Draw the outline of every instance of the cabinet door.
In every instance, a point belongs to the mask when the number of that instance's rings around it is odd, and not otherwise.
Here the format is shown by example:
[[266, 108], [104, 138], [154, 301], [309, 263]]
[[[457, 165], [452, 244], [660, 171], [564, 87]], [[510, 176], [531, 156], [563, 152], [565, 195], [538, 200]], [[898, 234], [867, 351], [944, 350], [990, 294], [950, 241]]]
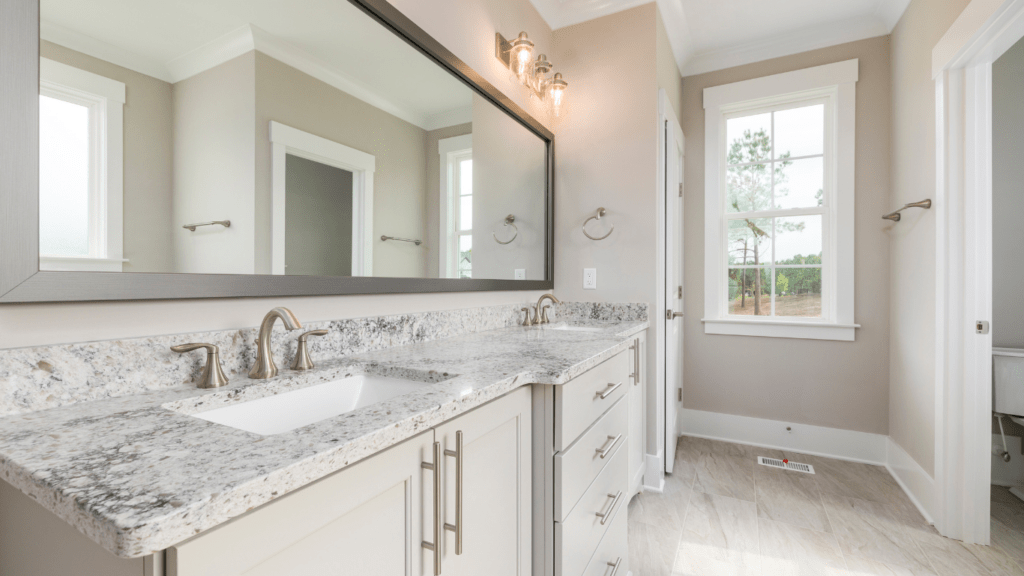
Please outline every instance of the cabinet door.
[[421, 462], [432, 461], [433, 431], [429, 431], [281, 498], [235, 520], [169, 549], [167, 555], [168, 576], [335, 576], [361, 574], [380, 576], [426, 576], [432, 573], [432, 556], [420, 546], [424, 540], [431, 541], [432, 472], [421, 468]]
[[[444, 522], [449, 528], [445, 530], [443, 574], [456, 576], [526, 576], [531, 574], [532, 492], [531, 475], [531, 389], [524, 387], [457, 418], [434, 430], [445, 451], [444, 466]], [[458, 440], [461, 434], [461, 491], [459, 481]], [[462, 536], [461, 550], [456, 549], [459, 528]]]
[[631, 494], [639, 491], [642, 481], [644, 471], [646, 428], [646, 389], [647, 385], [645, 376], [646, 340], [645, 335], [641, 334], [635, 338], [629, 351], [631, 355], [630, 363], [631, 383], [629, 394], [628, 485]]

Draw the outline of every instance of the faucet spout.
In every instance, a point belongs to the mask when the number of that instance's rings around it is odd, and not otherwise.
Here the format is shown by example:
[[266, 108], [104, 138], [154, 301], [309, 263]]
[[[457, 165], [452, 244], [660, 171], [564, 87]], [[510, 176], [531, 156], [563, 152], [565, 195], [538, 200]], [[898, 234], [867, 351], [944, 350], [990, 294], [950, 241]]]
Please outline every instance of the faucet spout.
[[541, 324], [549, 323], [549, 320], [547, 316], [546, 309], [541, 307], [545, 299], [549, 299], [555, 304], [561, 304], [560, 300], [552, 294], [548, 293], [541, 296], [538, 300], [535, 310], [537, 320], [536, 323]]
[[256, 360], [248, 375], [253, 379], [268, 379], [277, 375], [278, 370], [274, 361], [271, 346], [271, 339], [274, 323], [280, 318], [286, 329], [291, 330], [303, 329], [301, 323], [289, 309], [282, 307], [278, 307], [273, 309], [266, 315], [261, 324], [257, 342], [257, 355]]

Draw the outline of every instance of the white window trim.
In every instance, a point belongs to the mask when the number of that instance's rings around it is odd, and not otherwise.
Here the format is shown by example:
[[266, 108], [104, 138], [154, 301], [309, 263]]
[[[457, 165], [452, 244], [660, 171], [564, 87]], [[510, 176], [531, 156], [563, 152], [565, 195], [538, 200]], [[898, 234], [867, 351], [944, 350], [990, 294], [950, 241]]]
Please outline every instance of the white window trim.
[[[705, 308], [703, 321], [706, 334], [719, 334], [852, 341], [859, 326], [854, 323], [854, 234], [856, 86], [859, 64], [857, 59], [709, 88], [704, 91], [705, 123]], [[826, 146], [832, 148], [834, 155], [834, 173], [825, 175], [832, 183], [826, 192], [830, 218], [822, 224], [826, 250], [831, 249], [822, 270], [823, 292], [823, 319], [744, 318], [727, 315], [726, 288], [727, 264], [723, 260], [726, 236], [723, 189], [725, 169], [721, 153], [725, 145], [725, 119], [727, 114], [742, 109], [773, 106], [798, 99], [831, 98], [833, 113], [826, 126]]]
[[285, 275], [286, 203], [286, 155], [296, 156], [352, 172], [353, 201], [352, 246], [351, 276], [372, 276], [373, 250], [373, 185], [375, 169], [375, 157], [367, 153], [271, 120], [270, 125], [270, 138], [272, 145], [272, 239], [271, 270], [274, 275]]
[[472, 152], [472, 134], [458, 136], [438, 140], [440, 185], [439, 204], [440, 211], [439, 220], [439, 236], [441, 248], [439, 260], [439, 278], [459, 278], [458, 265], [458, 236], [459, 231], [455, 229], [458, 219], [456, 213], [458, 202], [452, 200], [455, 186], [454, 175], [455, 158]]
[[40, 94], [83, 104], [90, 108], [90, 121], [104, 129], [92, 131], [97, 140], [91, 144], [98, 153], [93, 155], [90, 170], [93, 180], [91, 188], [101, 192], [93, 196], [90, 210], [91, 252], [90, 257], [63, 257], [40, 255], [40, 270], [55, 271], [92, 271], [121, 272], [127, 260], [123, 258], [123, 108], [126, 101], [126, 84], [45, 58], [40, 58]]

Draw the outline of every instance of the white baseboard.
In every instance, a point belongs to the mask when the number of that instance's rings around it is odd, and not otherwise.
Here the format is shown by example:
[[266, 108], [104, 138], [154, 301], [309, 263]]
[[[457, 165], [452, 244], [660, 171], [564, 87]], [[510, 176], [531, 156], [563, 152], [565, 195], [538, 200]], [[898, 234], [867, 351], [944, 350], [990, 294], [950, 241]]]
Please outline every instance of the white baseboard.
[[665, 480], [664, 476], [663, 451], [659, 450], [658, 454], [645, 454], [645, 461], [644, 489], [655, 492], [660, 493], [664, 491]]
[[906, 452], [890, 438], [887, 438], [887, 461], [885, 465], [887, 469], [928, 522], [934, 524], [938, 509], [938, 488], [933, 477], [926, 471]]
[[845, 460], [881, 465], [886, 463], [888, 437], [884, 435], [763, 419], [695, 410], [683, 409], [681, 416], [683, 434], [687, 435], [769, 448], [792, 451]]

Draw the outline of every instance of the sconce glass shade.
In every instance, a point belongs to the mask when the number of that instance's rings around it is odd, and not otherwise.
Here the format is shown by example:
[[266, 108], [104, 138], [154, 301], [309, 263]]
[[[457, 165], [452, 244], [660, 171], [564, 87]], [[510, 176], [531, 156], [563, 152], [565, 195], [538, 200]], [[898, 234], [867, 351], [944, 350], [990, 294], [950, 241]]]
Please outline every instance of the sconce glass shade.
[[568, 84], [562, 77], [562, 73], [556, 73], [548, 86], [548, 94], [550, 98], [552, 109], [556, 116], [562, 115], [565, 92], [567, 88]]
[[511, 42], [510, 58], [509, 62], [510, 68], [515, 75], [521, 79], [525, 79], [529, 77], [531, 70], [532, 51], [534, 47], [534, 43], [528, 39], [526, 32], [521, 32], [517, 38]]

